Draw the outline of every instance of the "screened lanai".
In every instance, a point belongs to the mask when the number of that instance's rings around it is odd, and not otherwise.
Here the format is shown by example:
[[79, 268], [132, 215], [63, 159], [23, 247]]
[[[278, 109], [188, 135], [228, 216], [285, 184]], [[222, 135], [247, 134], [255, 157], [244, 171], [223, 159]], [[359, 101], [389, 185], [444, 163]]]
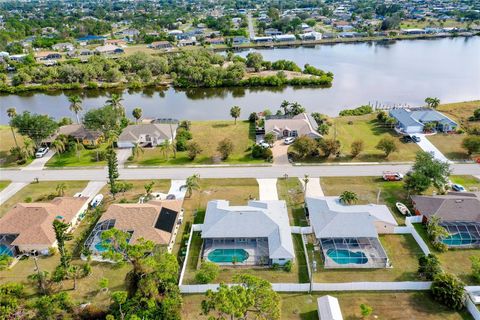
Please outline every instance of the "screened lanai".
[[389, 261], [385, 251], [377, 238], [369, 238], [364, 237], [360, 238], [323, 238], [319, 240], [325, 268], [384, 268], [389, 266]]
[[105, 231], [113, 228], [115, 224], [115, 220], [111, 219], [97, 223], [94, 228], [85, 242], [84, 247], [91, 251], [93, 255], [101, 255], [102, 252], [106, 250], [102, 245], [102, 241], [101, 234]]
[[12, 242], [17, 238], [18, 234], [0, 234], [0, 255], [1, 255], [5, 254], [10, 256], [13, 257], [17, 254], [17, 251], [15, 246], [11, 245]]
[[265, 265], [270, 264], [268, 244], [268, 238], [208, 238], [204, 240], [202, 254], [203, 259], [220, 264], [259, 265]]
[[442, 240], [442, 242], [450, 247], [463, 248], [480, 248], [480, 222], [449, 221], [445, 221], [440, 224], [442, 226], [448, 231], [450, 235]]

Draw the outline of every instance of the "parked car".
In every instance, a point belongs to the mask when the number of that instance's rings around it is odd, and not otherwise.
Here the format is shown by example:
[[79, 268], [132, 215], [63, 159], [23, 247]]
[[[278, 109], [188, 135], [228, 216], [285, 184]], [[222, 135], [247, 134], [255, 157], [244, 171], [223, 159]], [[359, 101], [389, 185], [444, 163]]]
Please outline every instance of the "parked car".
[[35, 156], [37, 158], [41, 158], [47, 154], [49, 150], [49, 148], [47, 147], [42, 147], [40, 148], [36, 151]]
[[420, 142], [421, 140], [419, 136], [413, 135], [412, 134], [411, 139], [415, 142]]
[[262, 147], [263, 148], [271, 148], [273, 145], [270, 144], [264, 140], [261, 140], [256, 144]]
[[288, 137], [284, 140], [284, 144], [289, 145], [293, 143], [296, 139], [295, 137]]
[[402, 174], [398, 172], [384, 172], [382, 178], [386, 181], [399, 181], [403, 180], [403, 174]]
[[413, 140], [410, 136], [406, 135], [402, 137], [401, 140], [404, 143], [409, 143], [413, 142]]
[[458, 184], [454, 184], [451, 186], [452, 190], [459, 192], [466, 192], [466, 190], [462, 185]]

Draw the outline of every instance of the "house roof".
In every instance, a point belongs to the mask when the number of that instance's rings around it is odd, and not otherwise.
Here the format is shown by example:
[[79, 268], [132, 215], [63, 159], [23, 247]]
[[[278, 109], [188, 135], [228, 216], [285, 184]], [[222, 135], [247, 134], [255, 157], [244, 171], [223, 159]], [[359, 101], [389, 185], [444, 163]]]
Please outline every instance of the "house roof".
[[130, 125], [125, 128], [120, 135], [118, 141], [126, 141], [137, 142], [141, 135], [149, 135], [158, 139], [172, 139], [172, 131], [174, 136], [178, 126], [178, 124], [174, 123], [170, 124], [164, 123], [141, 123], [143, 124]]
[[146, 203], [126, 204], [112, 204], [97, 222], [100, 223], [109, 220], [113, 220], [115, 229], [132, 232], [130, 242], [133, 243], [141, 238], [152, 241], [157, 244], [162, 244], [166, 245], [170, 242], [177, 218], [182, 206], [182, 201], [178, 200], [168, 200], [156, 201], [157, 200]]
[[457, 124], [452, 120], [443, 114], [435, 110], [430, 109], [426, 108], [422, 108], [417, 110], [413, 110], [402, 108], [390, 109], [390, 115], [405, 126], [422, 126], [426, 123], [433, 122], [447, 123], [453, 125]]
[[49, 246], [53, 245], [56, 240], [52, 224], [55, 219], [60, 219], [69, 224], [89, 199], [88, 197], [57, 197], [49, 203], [18, 203], [0, 219], [0, 234], [19, 234], [11, 245], [44, 245]]
[[411, 112], [410, 112], [403, 108], [399, 108], [395, 109], [391, 109], [389, 113], [390, 113], [390, 116], [394, 118], [404, 126], [407, 127], [414, 126], [418, 126], [423, 127], [423, 124], [411, 117]]
[[446, 195], [426, 196], [412, 196], [411, 198], [417, 211], [424, 216], [429, 217], [435, 215], [439, 217], [444, 221], [465, 221], [480, 222], [480, 193], [455, 192], [451, 192]]
[[107, 44], [105, 45], [96, 47], [95, 50], [96, 51], [100, 53], [113, 52], [117, 50], [123, 50], [123, 49], [115, 45], [111, 44]]
[[396, 221], [389, 210], [385, 205], [377, 205], [373, 204], [363, 205], [343, 205], [340, 201], [338, 197], [308, 197], [306, 201], [309, 212], [310, 221], [315, 233], [316, 238], [345, 238], [354, 237], [358, 238], [362, 237], [375, 238], [378, 236], [374, 223], [376, 221], [381, 221], [393, 225], [397, 225]]
[[68, 136], [74, 137], [76, 139], [84, 139], [95, 140], [99, 138], [103, 134], [99, 131], [86, 129], [84, 125], [80, 124], [73, 124], [69, 125], [61, 126], [58, 131], [58, 134], [62, 134]]
[[329, 295], [325, 295], [317, 299], [318, 315], [320, 320], [343, 320], [343, 318], [338, 300], [338, 299], [334, 297]]
[[276, 200], [268, 201], [249, 201], [247, 206], [230, 206], [229, 202], [224, 200], [215, 200], [208, 203], [204, 222], [202, 226], [202, 238], [247, 238], [264, 237], [268, 238], [269, 256], [272, 259], [286, 258], [293, 259], [295, 255], [293, 245], [287, 210], [285, 202]]
[[309, 115], [305, 113], [302, 113], [291, 118], [274, 118], [266, 119], [265, 124], [265, 132], [274, 132], [281, 133], [285, 129], [290, 130], [296, 130], [299, 136], [312, 134], [319, 137], [323, 137], [317, 132], [318, 126], [315, 120]]

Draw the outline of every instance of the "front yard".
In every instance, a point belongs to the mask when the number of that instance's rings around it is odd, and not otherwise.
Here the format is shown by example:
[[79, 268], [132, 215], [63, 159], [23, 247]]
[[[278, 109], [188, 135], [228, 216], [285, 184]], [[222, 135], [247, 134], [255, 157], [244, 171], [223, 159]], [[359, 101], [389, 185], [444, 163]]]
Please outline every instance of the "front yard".
[[[12, 134], [10, 126], [6, 125], [0, 125], [0, 167], [13, 167], [18, 166], [15, 160], [16, 160], [10, 153], [11, 148], [15, 147], [15, 141]], [[23, 140], [24, 142], [23, 136], [18, 133], [16, 133], [15, 137], [20, 147], [23, 147]], [[32, 161], [32, 159], [28, 159], [27, 164]]]
[[74, 150], [68, 151], [60, 154], [56, 153], [46, 164], [47, 167], [72, 167], [79, 166], [77, 167], [90, 166], [106, 166], [106, 160], [97, 161], [99, 153], [105, 152], [107, 148], [107, 144], [103, 142], [98, 148], [92, 149], [82, 149], [77, 152]]
[[0, 191], [1, 191], [8, 186], [11, 182], [12, 181], [4, 180], [0, 180]]
[[169, 152], [167, 155], [163, 153], [160, 147], [152, 148], [145, 148], [144, 153], [139, 155], [139, 157], [128, 163], [145, 166], [158, 165], [180, 165], [191, 164], [193, 165], [222, 163], [219, 158], [217, 149], [219, 142], [227, 138], [231, 140], [233, 144], [233, 150], [228, 159], [222, 162], [231, 164], [252, 163], [264, 163], [264, 160], [251, 158], [250, 152], [250, 148], [255, 142], [255, 134], [253, 125], [247, 121], [237, 121], [236, 125], [233, 121], [193, 121], [191, 125], [192, 140], [200, 145], [202, 152], [192, 161], [189, 159], [186, 151], [177, 152], [176, 158], [173, 158], [173, 152]]
[[308, 221], [307, 221], [304, 209], [304, 189], [298, 178], [281, 178], [277, 180], [277, 185], [278, 195], [280, 200], [285, 200], [287, 204], [289, 216], [290, 224], [292, 226], [308, 226]]
[[167, 179], [160, 180], [119, 180], [120, 183], [126, 182], [127, 183], [132, 184], [132, 188], [125, 192], [121, 192], [116, 195], [114, 200], [110, 194], [108, 183], [103, 187], [99, 193], [103, 194], [105, 196], [104, 201], [105, 205], [107, 206], [113, 203], [125, 202], [136, 203], [138, 202], [140, 197], [145, 195], [146, 191], [144, 186], [149, 183], [154, 182], [154, 184], [152, 192], [156, 192], [167, 193], [169, 190], [171, 182]]

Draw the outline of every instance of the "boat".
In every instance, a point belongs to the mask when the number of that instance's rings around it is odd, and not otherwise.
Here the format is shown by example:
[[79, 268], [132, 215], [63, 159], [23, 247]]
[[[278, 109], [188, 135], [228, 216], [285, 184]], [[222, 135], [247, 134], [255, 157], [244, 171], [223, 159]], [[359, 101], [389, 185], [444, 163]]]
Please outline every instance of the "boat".
[[395, 204], [398, 210], [404, 215], [410, 216], [411, 215], [410, 211], [407, 207], [407, 206], [400, 202], [398, 202]]
[[103, 195], [101, 194], [97, 194], [99, 195], [96, 195], [93, 199], [90, 204], [91, 206], [91, 207], [95, 208], [99, 205], [100, 205], [103, 199]]

